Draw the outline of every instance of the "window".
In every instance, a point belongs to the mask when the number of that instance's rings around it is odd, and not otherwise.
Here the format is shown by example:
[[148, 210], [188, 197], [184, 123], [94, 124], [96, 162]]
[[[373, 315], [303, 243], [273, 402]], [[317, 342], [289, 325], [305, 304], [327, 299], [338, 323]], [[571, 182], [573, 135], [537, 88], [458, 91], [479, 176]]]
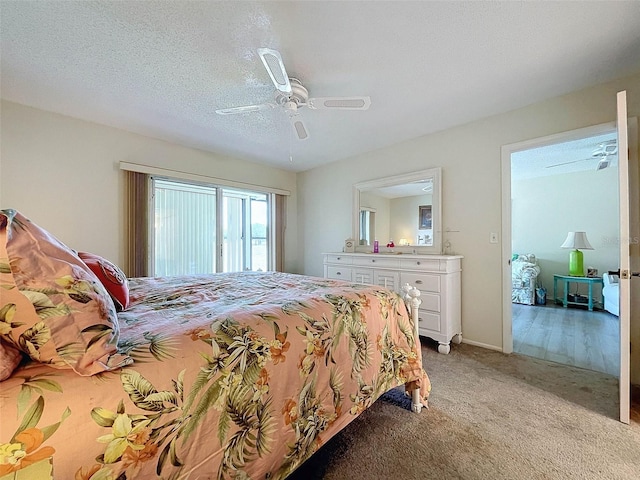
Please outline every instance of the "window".
[[359, 230], [360, 234], [359, 245], [373, 245], [373, 241], [375, 240], [375, 210], [370, 208], [365, 207], [361, 207], [359, 220], [360, 226]]
[[269, 256], [267, 231], [268, 227], [268, 203], [266, 194], [251, 192], [223, 189], [223, 271], [227, 272], [244, 270], [263, 271], [269, 270]]
[[152, 188], [153, 230], [151, 234], [153, 275], [160, 276], [253, 270], [271, 270], [273, 263], [272, 243], [269, 235], [271, 228], [270, 204], [274, 195], [212, 185], [197, 184], [163, 178], [153, 178]]

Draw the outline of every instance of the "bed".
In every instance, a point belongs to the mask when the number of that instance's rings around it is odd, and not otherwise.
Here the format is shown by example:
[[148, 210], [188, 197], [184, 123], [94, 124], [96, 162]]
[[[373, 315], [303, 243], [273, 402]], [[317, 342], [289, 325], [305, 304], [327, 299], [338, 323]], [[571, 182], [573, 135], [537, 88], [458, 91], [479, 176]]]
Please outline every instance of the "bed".
[[[4, 363], [11, 352], [20, 351], [21, 364], [0, 384], [0, 479], [145, 479], [284, 478], [388, 390], [403, 385], [413, 396], [413, 410], [425, 405], [431, 385], [422, 367], [419, 339], [403, 298], [384, 288], [277, 272], [250, 272], [193, 276], [124, 279], [128, 297], [120, 312], [105, 300], [118, 297], [107, 291], [108, 281], [97, 276], [76, 253], [15, 212], [0, 217], [0, 288], [0, 329]], [[35, 279], [17, 266], [39, 262], [16, 253], [35, 237], [41, 254], [58, 261], [55, 268], [41, 268]], [[71, 324], [79, 340], [54, 337]], [[417, 292], [406, 290], [413, 312], [417, 316]], [[29, 305], [36, 311], [37, 322], [28, 326]], [[26, 240], [10, 232], [29, 231]], [[46, 325], [51, 338], [42, 335]], [[107, 322], [96, 323], [96, 315]]]

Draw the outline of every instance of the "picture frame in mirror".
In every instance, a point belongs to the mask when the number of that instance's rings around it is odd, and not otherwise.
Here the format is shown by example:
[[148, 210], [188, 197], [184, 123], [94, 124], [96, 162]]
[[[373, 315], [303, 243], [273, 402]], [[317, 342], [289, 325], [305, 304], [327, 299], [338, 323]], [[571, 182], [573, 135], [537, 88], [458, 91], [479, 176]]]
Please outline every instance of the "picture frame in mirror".
[[432, 205], [423, 205], [419, 207], [419, 230], [425, 230], [432, 229]]

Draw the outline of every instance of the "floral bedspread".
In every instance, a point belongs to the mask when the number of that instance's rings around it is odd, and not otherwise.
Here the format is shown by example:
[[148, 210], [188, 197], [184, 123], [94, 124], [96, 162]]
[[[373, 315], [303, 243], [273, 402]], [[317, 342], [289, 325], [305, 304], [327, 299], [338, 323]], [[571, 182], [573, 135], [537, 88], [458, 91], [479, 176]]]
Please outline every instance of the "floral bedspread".
[[402, 299], [386, 289], [290, 274], [250, 272], [201, 276], [130, 279], [131, 307], [118, 315], [121, 329], [119, 349], [133, 358], [134, 363], [124, 368], [87, 377], [35, 363], [26, 364], [0, 385], [0, 477], [20, 478], [19, 471], [53, 466], [53, 478], [81, 480], [257, 478], [284, 478], [385, 392], [398, 385], [419, 386], [426, 403], [430, 383], [422, 367], [419, 345]]

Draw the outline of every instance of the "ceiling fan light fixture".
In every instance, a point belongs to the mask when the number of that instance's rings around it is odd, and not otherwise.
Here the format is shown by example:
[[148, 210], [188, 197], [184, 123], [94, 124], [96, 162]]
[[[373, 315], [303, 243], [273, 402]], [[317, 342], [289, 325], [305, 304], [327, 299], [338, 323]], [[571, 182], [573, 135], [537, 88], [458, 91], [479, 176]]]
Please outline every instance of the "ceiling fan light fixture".
[[291, 114], [293, 114], [297, 113], [298, 108], [298, 104], [294, 101], [288, 101], [283, 104], [286, 111], [287, 111]]

